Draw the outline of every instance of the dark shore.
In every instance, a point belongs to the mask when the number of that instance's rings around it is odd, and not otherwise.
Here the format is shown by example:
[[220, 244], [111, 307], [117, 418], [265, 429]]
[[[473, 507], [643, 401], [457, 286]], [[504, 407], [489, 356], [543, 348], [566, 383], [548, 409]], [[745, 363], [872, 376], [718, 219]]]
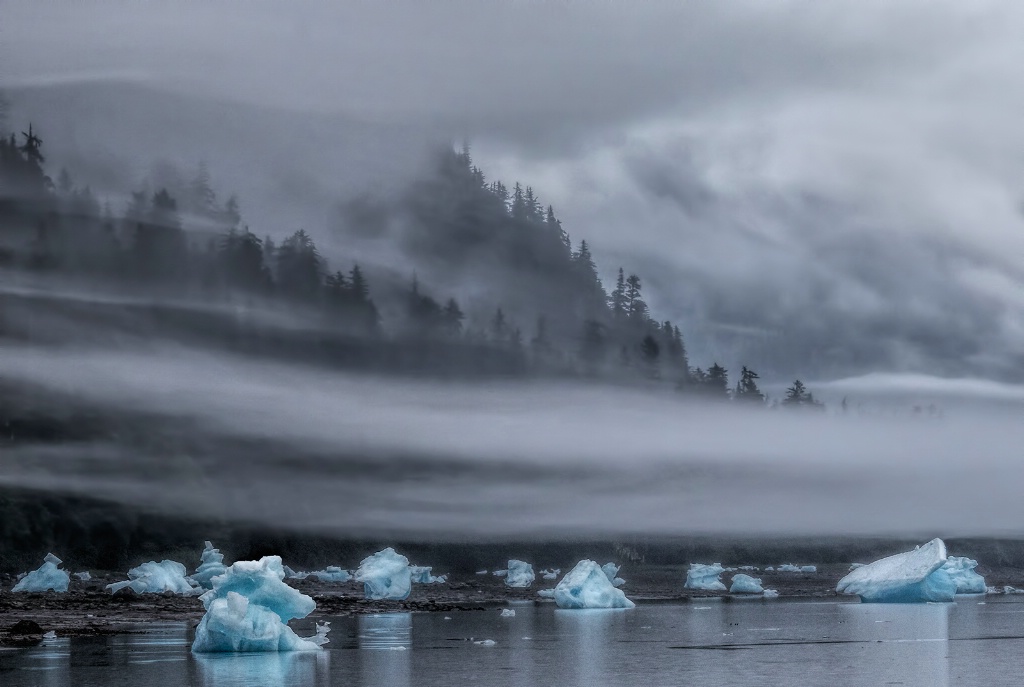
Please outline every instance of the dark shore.
[[[0, 574], [0, 643], [18, 643], [23, 638], [9, 632], [19, 621], [35, 622], [43, 632], [54, 631], [60, 636], [81, 636], [146, 631], [139, 627], [154, 622], [180, 622], [197, 623], [205, 612], [198, 598], [166, 594], [109, 594], [104, 585], [125, 578], [121, 573], [99, 573], [89, 583], [73, 579], [68, 593], [11, 593], [14, 576]], [[441, 584], [415, 584], [409, 598], [403, 601], [371, 601], [364, 598], [361, 583], [325, 583], [313, 579], [288, 580], [289, 584], [314, 598], [318, 608], [306, 621], [333, 616], [396, 612], [440, 612], [485, 610], [513, 602], [554, 603], [538, 597], [537, 590], [553, 587], [556, 581], [538, 579], [530, 589], [511, 589], [490, 572], [486, 575], [458, 575]], [[627, 581], [623, 588], [629, 598], [638, 603], [687, 603], [721, 596], [726, 603], [738, 595], [684, 589], [687, 565], [639, 565], [623, 566], [620, 573]], [[848, 564], [819, 565], [816, 573], [744, 571], [762, 579], [764, 587], [778, 590], [781, 599], [834, 599], [855, 602], [855, 598], [836, 595], [835, 584], [850, 569]], [[989, 585], [1001, 588], [1005, 585], [1024, 587], [1024, 570], [1016, 568], [989, 568], [978, 566]], [[721, 578], [727, 583], [732, 573], [724, 573]]]

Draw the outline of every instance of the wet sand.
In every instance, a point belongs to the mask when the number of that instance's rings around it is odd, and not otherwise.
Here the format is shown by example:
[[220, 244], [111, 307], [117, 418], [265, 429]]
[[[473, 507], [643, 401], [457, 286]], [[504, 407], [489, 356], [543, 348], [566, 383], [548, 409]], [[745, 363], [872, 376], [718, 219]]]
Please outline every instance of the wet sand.
[[[144, 625], [153, 622], [198, 622], [205, 610], [198, 598], [166, 594], [109, 594], [104, 585], [126, 578], [122, 573], [95, 574], [90, 582], [82, 582], [72, 578], [69, 593], [11, 593], [14, 577], [0, 575], [0, 643], [16, 642], [21, 638], [8, 632], [20, 621], [33, 621], [44, 631], [54, 631], [61, 637], [146, 631]], [[331, 616], [395, 612], [443, 612], [486, 609], [512, 602], [554, 603], [538, 596], [536, 591], [553, 587], [557, 581], [538, 579], [530, 589], [512, 589], [505, 586], [503, 579], [490, 574], [450, 576], [448, 582], [440, 584], [414, 584], [409, 598], [403, 601], [373, 601], [365, 599], [360, 583], [325, 583], [314, 579], [288, 580], [288, 584], [313, 597], [318, 607], [308, 620]], [[640, 565], [621, 569], [620, 575], [627, 580], [622, 590], [636, 603], [686, 603], [695, 599], [721, 597], [731, 601], [733, 594], [684, 589], [687, 565], [669, 566]], [[780, 598], [855, 599], [836, 596], [835, 585], [850, 567], [844, 564], [819, 566], [815, 573], [740, 571], [762, 579], [763, 587], [779, 590]], [[989, 585], [1001, 588], [1005, 585], [1024, 588], [1024, 570], [1013, 568], [991, 569], [979, 566]], [[726, 573], [721, 576], [727, 585], [731, 574]]]

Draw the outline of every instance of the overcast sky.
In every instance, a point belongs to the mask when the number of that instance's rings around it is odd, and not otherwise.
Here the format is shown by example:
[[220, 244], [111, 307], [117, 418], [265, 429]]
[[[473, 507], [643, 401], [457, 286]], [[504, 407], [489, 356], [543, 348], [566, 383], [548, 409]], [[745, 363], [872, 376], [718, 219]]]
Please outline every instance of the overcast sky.
[[654, 307], [700, 331], [785, 332], [885, 364], [886, 371], [1005, 376], [1021, 369], [1024, 332], [1024, 79], [1023, 5], [1013, 0], [789, 1], [677, 2], [412, 0], [365, 1], [210, 0], [187, 2], [5, 0], [0, 35], [0, 84], [19, 85], [116, 78], [275, 108], [348, 113], [403, 122], [438, 122], [473, 139], [477, 160], [491, 177], [528, 182], [555, 206], [572, 236], [591, 238], [607, 272], [620, 263], [645, 275]]

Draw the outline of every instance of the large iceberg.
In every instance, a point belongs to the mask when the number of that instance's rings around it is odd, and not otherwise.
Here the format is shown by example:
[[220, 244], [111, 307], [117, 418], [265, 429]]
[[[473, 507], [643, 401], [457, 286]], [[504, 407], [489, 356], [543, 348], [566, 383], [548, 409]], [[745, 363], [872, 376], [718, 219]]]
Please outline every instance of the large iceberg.
[[224, 652], [315, 651], [328, 641], [326, 635], [329, 629], [326, 624], [317, 626], [317, 634], [310, 638], [299, 638], [287, 624], [288, 620], [304, 618], [315, 609], [316, 605], [312, 599], [284, 583], [285, 573], [279, 556], [266, 556], [257, 561], [242, 561], [234, 563], [224, 574], [212, 579], [213, 588], [200, 597], [207, 611], [196, 630], [192, 651], [198, 653]]
[[602, 568], [612, 585], [616, 587], [622, 586], [626, 581], [622, 578], [617, 577], [620, 567], [611, 562], [605, 564]]
[[726, 591], [726, 587], [719, 578], [722, 573], [726, 571], [719, 562], [711, 565], [692, 563], [688, 572], [685, 588], [689, 589], [713, 591]]
[[535, 579], [535, 574], [532, 565], [523, 561], [513, 559], [508, 561], [508, 570], [505, 579], [505, 585], [512, 588], [527, 588], [531, 586]]
[[396, 553], [393, 548], [389, 547], [364, 559], [355, 574], [355, 579], [364, 584], [365, 595], [367, 599], [382, 599], [403, 600], [407, 598], [411, 591], [411, 574], [408, 558]]
[[965, 557], [959, 557], [949, 556], [942, 568], [953, 580], [956, 585], [956, 594], [984, 594], [987, 590], [985, 579], [974, 570], [978, 564], [976, 560]]
[[151, 561], [140, 565], [128, 571], [129, 580], [110, 584], [105, 587], [113, 593], [127, 587], [139, 594], [146, 593], [158, 593], [171, 592], [177, 594], [191, 595], [199, 591], [186, 576], [186, 567], [180, 563], [168, 560], [159, 562]]
[[945, 543], [937, 538], [912, 551], [887, 557], [853, 570], [840, 580], [836, 588], [839, 593], [857, 595], [865, 602], [897, 603], [920, 602], [939, 602], [952, 601], [957, 591], [957, 584], [952, 577], [943, 567], [947, 560]]
[[68, 572], [58, 567], [63, 561], [49, 552], [44, 559], [43, 564], [37, 569], [22, 576], [13, 588], [11, 592], [43, 592], [51, 590], [57, 592], [63, 593], [68, 591], [70, 576]]
[[207, 590], [212, 588], [212, 578], [225, 573], [227, 568], [223, 563], [224, 556], [213, 545], [211, 541], [205, 541], [204, 545], [204, 549], [201, 555], [201, 563], [194, 573], [189, 578], [202, 588]]
[[761, 594], [765, 591], [761, 585], [761, 579], [752, 577], [741, 573], [733, 576], [730, 589], [730, 593], [750, 594]]
[[560, 609], [585, 609], [600, 608], [604, 609], [623, 608], [633, 608], [635, 604], [627, 598], [621, 590], [614, 587], [600, 565], [591, 560], [582, 560], [564, 576], [553, 591], [553, 598]]
[[321, 582], [344, 583], [349, 581], [354, 578], [349, 571], [343, 569], [338, 566], [328, 566], [323, 570], [315, 571], [303, 574], [302, 578], [297, 577], [298, 574], [293, 572], [291, 577], [295, 579], [302, 579], [308, 576], [315, 577]]

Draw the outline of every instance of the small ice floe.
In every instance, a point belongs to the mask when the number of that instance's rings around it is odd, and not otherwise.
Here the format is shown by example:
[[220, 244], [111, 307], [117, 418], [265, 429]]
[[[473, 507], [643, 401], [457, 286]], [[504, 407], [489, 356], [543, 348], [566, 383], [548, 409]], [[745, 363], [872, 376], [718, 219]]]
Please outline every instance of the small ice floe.
[[200, 587], [207, 590], [212, 588], [212, 578], [225, 573], [227, 569], [223, 562], [224, 557], [211, 541], [204, 541], [204, 549], [201, 553], [201, 560], [200, 564], [196, 570], [189, 578]]
[[42, 638], [47, 640], [51, 639], [55, 639], [58, 637], [57, 636], [56, 632], [51, 630], [47, 632], [42, 635]]
[[442, 618], [444, 619], [442, 620], [448, 621], [452, 620], [452, 618], [448, 616], [446, 616]]
[[779, 598], [779, 591], [772, 589], [765, 589], [763, 593], [763, 598], [769, 599], [770, 598]]
[[488, 570], [484, 569], [483, 570], [479, 570], [474, 573], [477, 575], [486, 575], [488, 574]]
[[754, 566], [748, 565], [743, 565], [745, 566], [740, 566], [739, 565], [738, 570], [747, 571], [758, 571], [758, 568]]
[[60, 593], [67, 592], [70, 581], [70, 576], [68, 572], [58, 567], [63, 561], [49, 552], [44, 559], [43, 564], [36, 570], [20, 575], [17, 584], [13, 587], [12, 592], [39, 592], [52, 591]]
[[692, 563], [687, 574], [687, 579], [685, 584], [685, 588], [689, 589], [713, 591], [726, 591], [726, 588], [719, 578], [722, 573], [726, 571], [720, 563], [708, 564]]
[[164, 560], [160, 562], [151, 561], [144, 563], [128, 571], [129, 580], [110, 584], [105, 587], [113, 594], [125, 588], [131, 588], [136, 594], [169, 592], [182, 595], [192, 595], [201, 591], [186, 575], [186, 569], [184, 565], [174, 561]]
[[775, 569], [779, 572], [794, 572], [813, 573], [817, 571], [816, 565], [809, 565], [799, 566], [792, 564], [784, 564]]
[[488, 647], [493, 647], [498, 643], [494, 640], [490, 639], [486, 639], [484, 640], [480, 640], [474, 641], [474, 644], [481, 646]]
[[494, 570], [493, 575], [500, 578], [504, 577], [508, 574], [508, 570], [506, 569], [502, 569], [504, 570]]
[[89, 571], [83, 571], [81, 572], [77, 572], [73, 573], [73, 576], [80, 581], [86, 582], [92, 580], [91, 575]]
[[747, 594], [761, 594], [765, 591], [761, 585], [761, 579], [755, 578], [745, 574], [740, 573], [733, 576], [730, 589], [730, 593]]
[[506, 608], [501, 610], [500, 617], [515, 617], [516, 613], [514, 609], [510, 609]]
[[627, 598], [621, 590], [614, 587], [602, 567], [592, 560], [582, 560], [564, 576], [553, 591], [553, 596], [558, 607], [563, 609], [620, 608], [632, 608], [636, 605]]
[[411, 591], [411, 575], [409, 563], [407, 558], [396, 553], [393, 548], [389, 547], [364, 559], [355, 575], [355, 580], [364, 583], [365, 598], [377, 600], [382, 599], [403, 600], [407, 598]]
[[1003, 594], [1024, 594], [1024, 589], [1019, 589], [1008, 585], [1003, 587]]
[[284, 583], [285, 574], [279, 556], [266, 556], [257, 561], [240, 561], [227, 568], [224, 574], [213, 578], [213, 589], [199, 597], [207, 611], [196, 630], [192, 651], [198, 653], [225, 652], [261, 652], [316, 651], [328, 642], [329, 623], [317, 624], [314, 637], [301, 638], [287, 625], [288, 621], [307, 617], [317, 607], [313, 599]]
[[323, 570], [313, 571], [308, 573], [308, 575], [317, 579], [322, 582], [331, 583], [344, 583], [353, 579], [353, 575], [347, 570], [345, 570], [338, 566], [328, 566]]
[[505, 585], [511, 588], [527, 588], [531, 586], [535, 579], [535, 574], [531, 564], [520, 560], [510, 559], [508, 563], [507, 573], [505, 577]]
[[621, 567], [611, 562], [607, 562], [602, 568], [612, 585], [618, 587], [625, 584], [625, 580], [616, 576]]
[[978, 566], [978, 561], [965, 557], [959, 557], [949, 556], [942, 568], [956, 583], [956, 594], [984, 594], [987, 589], [984, 577], [977, 573], [974, 569]]
[[887, 557], [853, 570], [840, 580], [836, 588], [837, 593], [857, 595], [865, 602], [901, 603], [916, 602], [947, 602], [953, 600], [957, 590], [957, 583], [943, 567], [947, 560], [945, 543], [937, 538], [911, 551]]
[[442, 576], [436, 577], [432, 575], [432, 566], [410, 566], [411, 582], [418, 584], [427, 584], [442, 583], [446, 581], [447, 576]]
[[543, 598], [549, 598], [553, 599], [555, 596], [555, 589], [544, 589], [537, 591], [537, 595]]
[[765, 568], [765, 572], [774, 572], [775, 570], [776, 569], [772, 566], [769, 566]]
[[555, 568], [553, 569], [549, 569], [541, 570], [539, 574], [540, 574], [542, 578], [546, 580], [550, 580], [557, 579], [559, 574], [561, 573], [561, 569]]

